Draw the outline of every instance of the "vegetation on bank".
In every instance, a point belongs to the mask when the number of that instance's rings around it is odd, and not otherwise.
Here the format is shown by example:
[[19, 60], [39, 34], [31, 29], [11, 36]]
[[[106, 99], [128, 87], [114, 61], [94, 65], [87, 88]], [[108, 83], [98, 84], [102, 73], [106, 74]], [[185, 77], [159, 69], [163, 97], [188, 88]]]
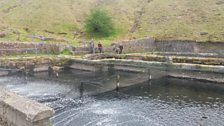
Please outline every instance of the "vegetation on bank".
[[86, 19], [85, 24], [85, 30], [90, 36], [91, 37], [108, 37], [115, 33], [113, 32], [115, 31], [111, 17], [103, 10], [99, 9], [94, 9], [93, 11], [92, 9], [90, 16]]
[[96, 38], [96, 41], [101, 41], [103, 44], [108, 45], [113, 41], [120, 41], [118, 40], [141, 38], [146, 36], [150, 36], [156, 39], [171, 39], [209, 41], [224, 41], [224, 2], [221, 0], [174, 0], [101, 0], [72, 0], [74, 1], [66, 0], [16, 0], [18, 1], [0, 0], [0, 32], [6, 33], [6, 37], [0, 38], [0, 40], [10, 40], [14, 41], [18, 39], [21, 41], [42, 41], [64, 43], [75, 45], [80, 45], [89, 40], [89, 32], [85, 32], [85, 21], [91, 14], [91, 10], [95, 8], [100, 8], [106, 11], [108, 15], [112, 17], [112, 21], [116, 30], [116, 34], [109, 37]]

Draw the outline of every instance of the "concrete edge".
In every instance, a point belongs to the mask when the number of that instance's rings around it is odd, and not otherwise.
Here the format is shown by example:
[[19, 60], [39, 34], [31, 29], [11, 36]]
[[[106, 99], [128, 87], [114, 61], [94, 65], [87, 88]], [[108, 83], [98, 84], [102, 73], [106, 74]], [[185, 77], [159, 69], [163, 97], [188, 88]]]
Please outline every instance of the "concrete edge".
[[[47, 120], [54, 115], [54, 110], [51, 108], [39, 103], [28, 99], [18, 95], [5, 89], [5, 88], [0, 87], [0, 111], [2, 108], [2, 112], [0, 112], [0, 117], [6, 120], [3, 121], [7, 121], [8, 124], [13, 124], [17, 126], [24, 124], [28, 124], [39, 123], [44, 120], [46, 121]], [[16, 123], [20, 122], [23, 124], [18, 124]], [[18, 115], [20, 116], [18, 117], [14, 117]]]
[[220, 73], [224, 73], [224, 66], [210, 65], [191, 64], [187, 63], [178, 63], [160, 62], [151, 61], [133, 60], [115, 59], [109, 59], [95, 60], [77, 59], [72, 59], [73, 63], [79, 63], [87, 65], [97, 66], [98, 65], [105, 65], [103, 66], [109, 65], [126, 66], [140, 68], [146, 68], [151, 69], [149, 68], [155, 69], [170, 70], [168, 69], [181, 70], [197, 71], [206, 72], [211, 72]]
[[216, 83], [220, 84], [224, 84], [224, 80], [223, 79], [213, 78], [200, 77], [187, 75], [181, 75], [173, 74], [169, 74], [168, 77], [173, 78], [181, 79], [192, 80], [203, 82]]

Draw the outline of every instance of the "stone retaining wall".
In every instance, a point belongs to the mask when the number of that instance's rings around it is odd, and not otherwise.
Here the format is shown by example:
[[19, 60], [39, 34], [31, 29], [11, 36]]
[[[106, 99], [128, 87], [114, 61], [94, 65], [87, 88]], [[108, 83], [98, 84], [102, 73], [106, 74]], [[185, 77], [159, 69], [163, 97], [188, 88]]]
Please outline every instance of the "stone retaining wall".
[[18, 58], [20, 57], [16, 58], [0, 58], [0, 68], [5, 68], [16, 69], [20, 69], [24, 67], [27, 68], [35, 66], [45, 66], [43, 65], [52, 66], [62, 66], [68, 63], [69, 63], [70, 58], [69, 60], [69, 58], [61, 57], [54, 57], [46, 56], [40, 57], [42, 56], [39, 56], [35, 57], [30, 57]]
[[[165, 41], [155, 41], [155, 51], [164, 52], [182, 52], [199, 53], [215, 53], [219, 54], [224, 55], [224, 42], [205, 42], [187, 41], [173, 40], [167, 41], [163, 40]], [[152, 51], [151, 49], [150, 51]]]
[[[186, 53], [211, 53], [215, 54], [224, 55], [224, 42], [202, 42], [183, 40], [167, 40], [155, 41], [154, 39], [150, 38], [144, 38], [142, 39], [134, 40], [117, 42], [113, 43], [110, 47], [105, 47], [104, 50], [106, 52], [114, 52], [114, 47], [121, 44], [125, 47], [124, 48], [123, 52], [126, 53], [131, 53], [152, 52], [165, 52]], [[90, 48], [88, 47], [73, 47], [60, 44], [52, 44], [34, 43], [30, 43], [14, 42], [16, 43], [8, 42], [0, 42], [0, 55], [16, 54], [14, 53], [19, 54], [29, 52], [31, 52], [35, 53], [37, 47], [37, 51], [41, 53], [53, 53], [58, 54], [65, 49], [69, 49], [72, 53], [77, 54], [86, 54], [90, 52]]]
[[94, 54], [90, 55], [86, 55], [86, 59], [94, 60], [103, 59], [121, 59], [138, 60], [147, 61], [164, 62], [181, 63], [197, 64], [208, 65], [219, 65], [224, 66], [224, 60], [223, 58], [205, 57], [200, 57], [182, 56], [166, 56], [159, 54], [155, 55], [157, 54], [123, 54], [118, 55], [112, 54]]
[[114, 43], [109, 47], [105, 49], [105, 52], [114, 52], [113, 50], [115, 46], [117, 46], [121, 44], [121, 46], [122, 44], [124, 48], [123, 51], [125, 53], [131, 53], [136, 52], [134, 53], [146, 52], [150, 50], [155, 50], [155, 43], [153, 39], [151, 38], [144, 38], [142, 39], [136, 40], [126, 41], [116, 42]]
[[[149, 52], [167, 52], [186, 53], [216, 53], [222, 55], [224, 55], [224, 42], [201, 42], [185, 40], [164, 40], [156, 41], [150, 38], [143, 38], [143, 39], [127, 41], [123, 41], [112, 44], [115, 45], [122, 44], [124, 47], [124, 53], [130, 53]], [[108, 52], [112, 52], [113, 46], [109, 47], [111, 48], [106, 48], [107, 53]]]
[[53, 116], [54, 113], [53, 109], [50, 108], [46, 106], [36, 102], [22, 97], [17, 95], [17, 94], [7, 91], [6, 89], [0, 88], [0, 125], [7, 126], [49, 126], [50, 124], [49, 118]]
[[33, 53], [31, 54], [39, 53], [50, 54], [48, 53], [52, 54], [56, 54], [60, 53], [60, 49], [62, 45], [52, 44], [35, 43], [30, 43], [14, 42], [0, 42], [0, 56], [7, 55], [20, 54]]

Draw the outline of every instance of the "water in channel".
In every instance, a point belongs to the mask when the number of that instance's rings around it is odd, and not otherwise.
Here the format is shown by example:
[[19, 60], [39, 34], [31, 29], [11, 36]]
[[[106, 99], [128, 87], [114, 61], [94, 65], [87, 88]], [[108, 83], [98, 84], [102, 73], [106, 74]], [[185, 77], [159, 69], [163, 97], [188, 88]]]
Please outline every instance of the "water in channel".
[[[74, 70], [76, 71], [68, 71], [60, 73], [59, 78], [53, 77], [48, 77], [48, 73], [38, 73], [33, 77], [29, 77], [27, 81], [22, 77], [17, 75], [5, 77], [0, 77], [0, 85], [12, 91], [29, 98], [45, 104], [53, 108], [56, 112], [55, 116], [50, 119], [54, 126], [224, 126], [224, 85], [201, 82], [197, 82], [192, 80], [184, 80], [168, 78], [168, 77], [155, 78], [151, 81], [147, 81], [148, 75], [146, 74], [119, 72], [88, 72]], [[116, 87], [117, 75], [120, 75], [120, 87], [118, 91], [114, 90]]]

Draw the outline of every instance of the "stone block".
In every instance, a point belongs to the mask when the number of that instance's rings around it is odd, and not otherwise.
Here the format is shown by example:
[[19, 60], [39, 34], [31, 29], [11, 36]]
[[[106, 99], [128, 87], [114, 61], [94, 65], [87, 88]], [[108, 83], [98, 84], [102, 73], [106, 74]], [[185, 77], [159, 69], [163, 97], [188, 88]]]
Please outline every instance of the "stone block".
[[3, 88], [0, 88], [0, 117], [2, 120], [3, 123], [4, 121], [7, 125], [12, 126], [49, 126], [50, 124], [49, 118], [53, 116], [54, 112], [53, 109], [48, 107], [44, 105], [31, 100], [25, 98], [18, 95], [14, 93], [10, 92]]

